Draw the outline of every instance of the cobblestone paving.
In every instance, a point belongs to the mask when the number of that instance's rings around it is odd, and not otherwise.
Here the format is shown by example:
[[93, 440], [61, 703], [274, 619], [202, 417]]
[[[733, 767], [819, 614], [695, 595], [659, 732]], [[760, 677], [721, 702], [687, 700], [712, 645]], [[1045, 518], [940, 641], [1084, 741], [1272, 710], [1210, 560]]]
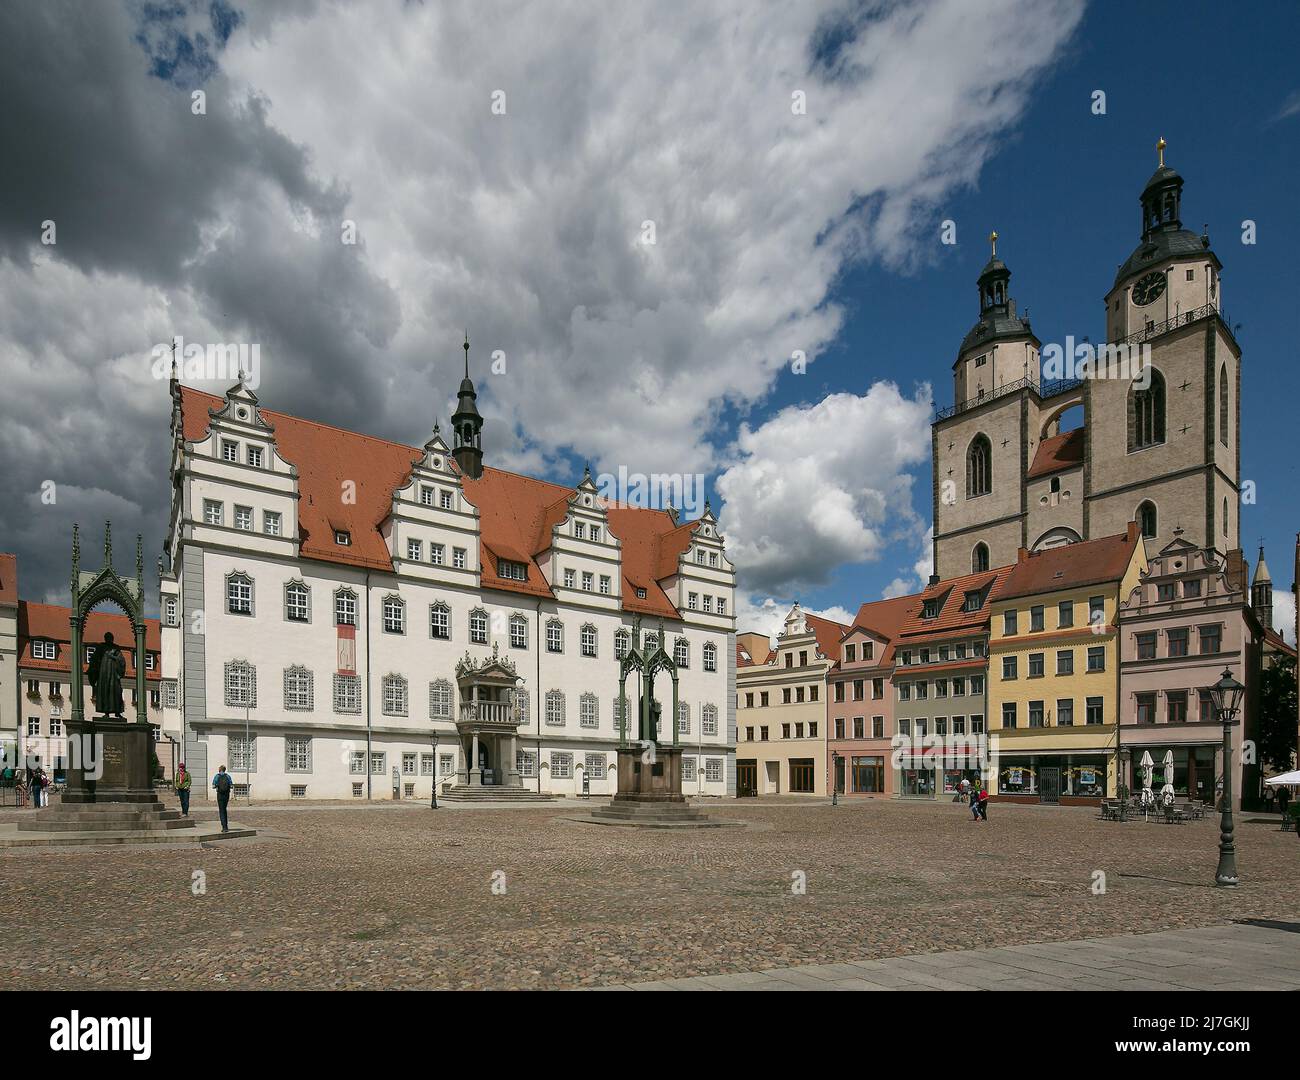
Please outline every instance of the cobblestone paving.
[[[0, 852], [0, 924], [9, 927], [11, 946], [0, 960], [0, 982], [49, 987], [576, 987], [635, 982], [1220, 924], [1242, 917], [1295, 920], [1300, 913], [1300, 840], [1269, 825], [1242, 823], [1237, 831], [1242, 886], [1232, 891], [1213, 887], [1218, 827], [1210, 820], [1178, 826], [1099, 822], [1093, 809], [993, 805], [989, 824], [974, 824], [960, 805], [876, 801], [843, 806], [711, 802], [708, 808], [751, 828], [678, 833], [598, 827], [573, 822], [574, 806], [432, 811], [420, 805], [239, 807], [231, 820], [270, 831], [272, 836], [195, 848]], [[206, 894], [191, 894], [195, 870], [206, 875]], [[1094, 870], [1105, 872], [1105, 895], [1093, 895]], [[806, 895], [792, 892], [795, 871], [806, 875]], [[493, 872], [504, 873], [505, 894], [493, 894]]]

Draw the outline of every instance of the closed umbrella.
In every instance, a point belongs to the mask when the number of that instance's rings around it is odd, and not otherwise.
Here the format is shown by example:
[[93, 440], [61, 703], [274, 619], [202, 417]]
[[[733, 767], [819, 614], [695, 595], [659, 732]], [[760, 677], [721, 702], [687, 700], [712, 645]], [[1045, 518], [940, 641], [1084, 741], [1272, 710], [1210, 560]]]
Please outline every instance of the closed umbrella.
[[1172, 750], [1168, 749], [1163, 759], [1164, 777], [1165, 782], [1162, 788], [1162, 799], [1166, 805], [1171, 805], [1175, 796], [1173, 783], [1174, 771], [1174, 762]]
[[1155, 799], [1151, 789], [1154, 762], [1148, 750], [1144, 752], [1139, 762], [1143, 777], [1143, 788], [1141, 798], [1144, 809], [1150, 806]]

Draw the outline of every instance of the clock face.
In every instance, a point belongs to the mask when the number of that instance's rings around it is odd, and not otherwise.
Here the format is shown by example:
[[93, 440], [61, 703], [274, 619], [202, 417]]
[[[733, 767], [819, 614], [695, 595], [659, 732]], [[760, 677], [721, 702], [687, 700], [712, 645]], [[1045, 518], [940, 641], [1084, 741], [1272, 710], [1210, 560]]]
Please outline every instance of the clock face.
[[1166, 284], [1166, 279], [1164, 274], [1157, 270], [1140, 277], [1133, 287], [1131, 294], [1134, 303], [1139, 306], [1145, 306], [1155, 301], [1163, 294]]

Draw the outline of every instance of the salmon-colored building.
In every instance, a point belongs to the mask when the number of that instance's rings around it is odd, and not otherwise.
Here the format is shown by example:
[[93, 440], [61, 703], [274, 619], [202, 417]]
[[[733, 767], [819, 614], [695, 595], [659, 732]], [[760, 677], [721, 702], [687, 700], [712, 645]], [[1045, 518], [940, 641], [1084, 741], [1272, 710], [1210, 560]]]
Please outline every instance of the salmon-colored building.
[[894, 772], [891, 767], [892, 739], [895, 733], [893, 680], [895, 644], [900, 627], [921, 608], [919, 596], [911, 595], [862, 604], [852, 625], [839, 641], [839, 660], [828, 673], [827, 732], [834, 791], [844, 796], [885, 797], [895, 794]]

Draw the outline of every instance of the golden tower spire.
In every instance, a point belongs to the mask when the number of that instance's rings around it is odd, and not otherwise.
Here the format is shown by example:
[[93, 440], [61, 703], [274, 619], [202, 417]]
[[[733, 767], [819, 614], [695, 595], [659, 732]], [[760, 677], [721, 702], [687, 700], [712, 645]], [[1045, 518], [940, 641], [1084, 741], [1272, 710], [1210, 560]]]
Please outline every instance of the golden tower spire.
[[998, 233], [995, 231], [990, 232], [989, 239], [992, 249], [992, 256], [996, 258], [997, 252], [997, 247]]
[[1159, 167], [1164, 168], [1164, 151], [1167, 144], [1163, 137], [1160, 137], [1156, 145], [1158, 151]]

